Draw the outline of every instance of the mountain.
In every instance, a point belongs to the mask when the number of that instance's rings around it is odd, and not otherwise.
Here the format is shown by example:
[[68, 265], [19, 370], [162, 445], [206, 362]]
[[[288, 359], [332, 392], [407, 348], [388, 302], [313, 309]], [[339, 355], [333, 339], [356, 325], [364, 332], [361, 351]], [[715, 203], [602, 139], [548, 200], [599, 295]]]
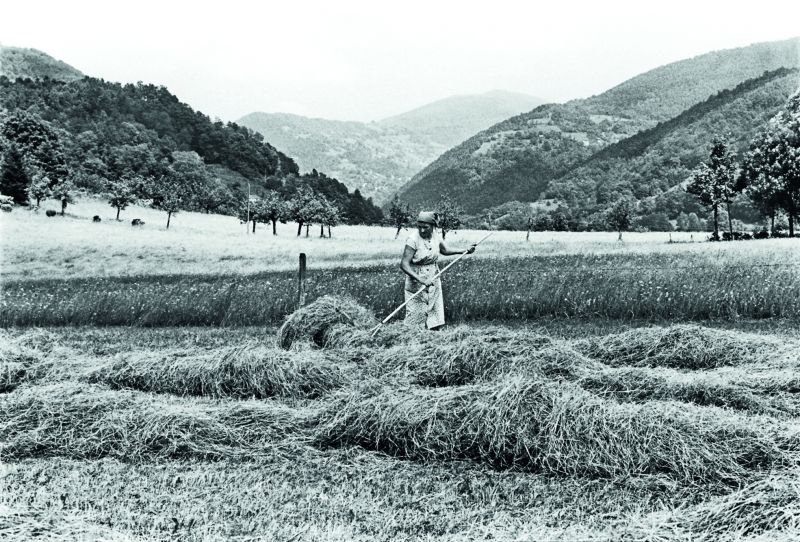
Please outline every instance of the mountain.
[[510, 201], [535, 201], [553, 191], [552, 181], [563, 177], [598, 151], [670, 119], [712, 95], [770, 71], [800, 66], [800, 38], [757, 44], [746, 47], [714, 52], [660, 67], [635, 77], [597, 96], [561, 104], [547, 104], [499, 123], [449, 150], [419, 173], [399, 191], [400, 198], [416, 207], [431, 206], [443, 194], [448, 195], [472, 213]]
[[544, 199], [562, 201], [572, 210], [584, 216], [604, 209], [621, 196], [630, 196], [638, 200], [651, 203], [649, 211], [665, 212], [673, 218], [681, 212], [701, 212], [696, 198], [674, 188], [686, 180], [697, 165], [708, 158], [712, 137], [719, 135], [727, 136], [727, 142], [734, 152], [743, 153], [751, 140], [786, 103], [789, 97], [800, 88], [800, 69], [781, 68], [744, 82], [729, 90], [721, 91], [671, 119], [604, 148], [559, 178], [550, 181], [543, 193]]
[[525, 94], [497, 90], [478, 95], [458, 95], [439, 100], [407, 112], [381, 120], [378, 124], [385, 127], [403, 128], [417, 135], [424, 135], [432, 141], [447, 148], [460, 143], [480, 131], [507, 118], [532, 109], [539, 105], [544, 104], [545, 100]]
[[393, 193], [416, 173], [447, 149], [473, 134], [510, 115], [529, 110], [541, 103], [540, 99], [522, 94], [496, 91], [474, 96], [456, 96], [438, 101], [400, 115], [369, 123], [336, 121], [279, 113], [251, 113], [236, 122], [264, 135], [266, 139], [295, 158], [301, 170], [323, 170], [342, 181], [351, 189], [358, 189], [366, 196], [373, 196], [377, 202], [386, 202]]
[[68, 177], [80, 188], [97, 193], [107, 192], [120, 180], [127, 180], [149, 199], [161, 198], [167, 187], [185, 188], [186, 199], [181, 208], [235, 214], [249, 193], [262, 196], [267, 190], [292, 191], [303, 183], [329, 195], [339, 204], [344, 219], [354, 223], [373, 222], [381, 216], [381, 210], [356, 192], [350, 194], [345, 186], [322, 173], [302, 177], [294, 160], [267, 142], [262, 135], [237, 124], [217, 121], [183, 103], [164, 87], [141, 83], [121, 85], [90, 77], [83, 77], [69, 82], [48, 78], [32, 80], [0, 78], [0, 154], [22, 152], [28, 170], [46, 177], [51, 188]]
[[35, 49], [10, 47], [0, 45], [0, 76], [4, 76], [11, 80], [19, 78], [41, 79], [46, 78], [68, 82], [82, 78], [83, 74], [78, 70], [67, 64]]

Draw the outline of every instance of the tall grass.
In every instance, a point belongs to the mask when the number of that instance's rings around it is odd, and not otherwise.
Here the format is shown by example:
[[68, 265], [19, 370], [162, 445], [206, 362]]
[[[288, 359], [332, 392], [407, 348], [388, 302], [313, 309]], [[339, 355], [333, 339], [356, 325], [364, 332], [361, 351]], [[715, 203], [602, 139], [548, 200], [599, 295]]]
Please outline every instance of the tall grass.
[[[444, 277], [445, 309], [449, 321], [532, 319], [541, 317], [602, 318], [651, 321], [756, 318], [797, 318], [800, 314], [800, 285], [793, 267], [750, 267], [755, 263], [746, 252], [726, 254], [726, 259], [714, 259], [710, 255], [675, 252], [648, 259], [632, 255], [601, 255], [583, 254], [559, 256], [472, 260], [459, 263]], [[0, 303], [0, 325], [128, 325], [151, 326], [188, 325], [258, 325], [278, 323], [296, 308], [297, 274], [288, 271], [241, 275], [174, 275], [5, 282]], [[350, 296], [380, 317], [387, 314], [403, 301], [401, 274], [395, 264], [360, 268], [312, 269], [308, 273], [307, 296], [312, 300], [327, 294]]]

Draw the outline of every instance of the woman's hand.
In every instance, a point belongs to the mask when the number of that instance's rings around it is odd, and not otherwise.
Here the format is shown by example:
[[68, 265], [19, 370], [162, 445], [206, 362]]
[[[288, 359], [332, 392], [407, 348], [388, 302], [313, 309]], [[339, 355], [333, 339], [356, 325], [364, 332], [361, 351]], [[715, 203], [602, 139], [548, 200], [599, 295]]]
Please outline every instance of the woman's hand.
[[476, 249], [476, 245], [474, 244], [464, 251], [464, 254], [470, 254], [474, 253]]

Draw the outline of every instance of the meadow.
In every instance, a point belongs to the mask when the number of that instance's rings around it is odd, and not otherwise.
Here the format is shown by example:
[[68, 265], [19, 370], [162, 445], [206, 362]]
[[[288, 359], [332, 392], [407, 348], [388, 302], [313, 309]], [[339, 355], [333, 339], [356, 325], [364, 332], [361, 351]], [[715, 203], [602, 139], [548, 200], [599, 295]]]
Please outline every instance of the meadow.
[[[755, 541], [799, 539], [800, 361], [798, 253], [795, 239], [707, 244], [694, 234], [631, 234], [618, 244], [615, 233], [568, 234], [499, 232], [444, 277], [450, 328], [440, 333], [415, 333], [394, 322], [373, 337], [366, 331], [403, 299], [397, 261], [403, 243], [390, 228], [334, 227], [333, 239], [295, 238], [292, 224], [280, 225], [277, 239], [264, 227], [251, 236], [234, 219], [185, 213], [165, 231], [154, 210], [130, 209], [122, 215], [146, 220], [143, 230], [110, 220], [111, 209], [89, 200], [70, 207], [65, 218], [17, 210], [2, 214], [2, 297], [0, 309], [0, 539], [160, 541], [496, 540], [507, 541]], [[309, 254], [308, 307], [286, 319], [296, 308], [296, 258], [300, 251]], [[477, 240], [483, 232], [463, 231], [452, 236], [455, 245]]]
[[[308, 254], [308, 298], [313, 299], [327, 293], [347, 295], [381, 315], [389, 312], [402, 301], [402, 278], [397, 266], [406, 233], [396, 240], [393, 228], [334, 227], [333, 238], [295, 237], [293, 224], [280, 225], [277, 237], [265, 227], [252, 236], [234, 218], [188, 213], [179, 214], [169, 230], [155, 225], [163, 213], [141, 208], [125, 210], [126, 215], [145, 218], [143, 230], [108, 218], [114, 210], [98, 201], [71, 205], [71, 216], [47, 218], [42, 212], [18, 211], [0, 216], [3, 298], [0, 302], [0, 325], [216, 325], [276, 325], [296, 307], [298, 253]], [[655, 321], [730, 319], [796, 318], [800, 312], [800, 281], [796, 280], [800, 259], [796, 238], [727, 243], [700, 242], [705, 233], [672, 233], [672, 239], [665, 233], [626, 233], [621, 244], [613, 232], [578, 233], [534, 232], [528, 242], [524, 232], [496, 232], [474, 255], [452, 269], [444, 279], [447, 317], [452, 321], [493, 320], [516, 321], [529, 318], [604, 318]], [[452, 232], [447, 241], [463, 247], [482, 238], [485, 231]], [[105, 219], [97, 225], [90, 221], [96, 213]]]

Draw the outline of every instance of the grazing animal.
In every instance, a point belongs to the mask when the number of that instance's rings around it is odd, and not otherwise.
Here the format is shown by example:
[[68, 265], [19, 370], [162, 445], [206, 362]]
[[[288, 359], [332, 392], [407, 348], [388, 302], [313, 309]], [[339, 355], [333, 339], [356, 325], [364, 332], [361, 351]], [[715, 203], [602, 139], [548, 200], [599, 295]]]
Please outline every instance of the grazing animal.
[[131, 225], [134, 226], [141, 226], [145, 224], [145, 223], [143, 220], [136, 218], [131, 221]]
[[55, 210], [49, 209], [50, 210], [46, 210], [46, 216], [49, 217], [53, 217], [57, 214]]
[[97, 215], [93, 216], [93, 222], [101, 222], [101, 217]]

